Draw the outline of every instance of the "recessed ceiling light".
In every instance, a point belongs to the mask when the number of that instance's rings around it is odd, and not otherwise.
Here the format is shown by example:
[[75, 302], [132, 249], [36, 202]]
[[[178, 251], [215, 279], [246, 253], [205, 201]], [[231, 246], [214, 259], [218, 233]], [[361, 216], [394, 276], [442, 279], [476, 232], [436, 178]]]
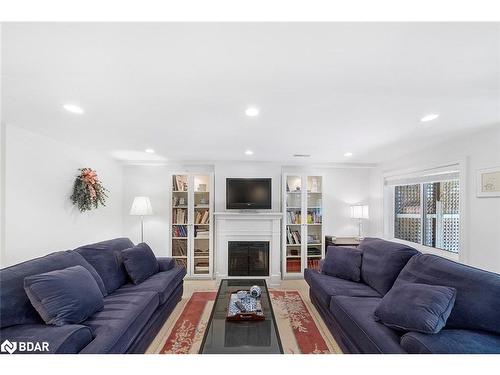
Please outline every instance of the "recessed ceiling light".
[[439, 116], [439, 114], [432, 113], [427, 115], [423, 116], [420, 121], [423, 122], [428, 122], [437, 119]]
[[152, 154], [155, 153], [155, 150], [151, 148], [148, 148], [144, 150], [146, 151], [144, 152]]
[[259, 115], [259, 109], [255, 107], [249, 107], [245, 110], [245, 114], [250, 117], [255, 117]]
[[246, 150], [245, 153], [245, 155], [253, 155], [253, 151], [251, 150]]
[[293, 154], [293, 157], [302, 158], [308, 158], [312, 156], [309, 154]]
[[62, 106], [64, 107], [63, 108], [69, 112], [77, 114], [83, 114], [84, 112], [84, 110], [80, 107], [76, 105], [72, 104], [66, 104]]
[[344, 153], [345, 158], [346, 157], [350, 157], [353, 156], [353, 153], [351, 152], [348, 152]]

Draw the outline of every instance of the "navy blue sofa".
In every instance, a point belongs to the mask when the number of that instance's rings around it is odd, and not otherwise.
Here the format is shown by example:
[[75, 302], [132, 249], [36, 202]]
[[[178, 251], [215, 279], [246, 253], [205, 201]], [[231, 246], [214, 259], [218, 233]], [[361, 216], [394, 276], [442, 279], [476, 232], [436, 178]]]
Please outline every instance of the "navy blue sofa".
[[[357, 249], [362, 250], [361, 281], [356, 282], [330, 276], [311, 269], [305, 269], [305, 278], [310, 287], [310, 298], [343, 351], [349, 353], [500, 353], [500, 275], [471, 267], [438, 256], [427, 254], [421, 254], [415, 249], [398, 243], [372, 238], [365, 238]], [[374, 313], [382, 298], [392, 287], [405, 283], [416, 283], [446, 286], [456, 288], [457, 292], [455, 304], [444, 328], [436, 334], [427, 334], [394, 330], [375, 320]]]
[[[49, 342], [50, 353], [144, 353], [182, 296], [183, 288], [183, 279], [186, 273], [185, 267], [176, 266], [172, 258], [158, 258], [160, 271], [136, 286], [130, 282], [120, 255], [121, 251], [135, 245], [127, 238], [120, 238], [80, 247], [74, 250], [60, 251], [0, 270], [0, 341], [8, 340], [18, 342]], [[85, 267], [94, 277], [104, 296], [104, 308], [80, 324], [72, 324], [57, 326], [45, 324], [31, 304], [23, 287], [24, 277], [70, 267], [77, 265]]]

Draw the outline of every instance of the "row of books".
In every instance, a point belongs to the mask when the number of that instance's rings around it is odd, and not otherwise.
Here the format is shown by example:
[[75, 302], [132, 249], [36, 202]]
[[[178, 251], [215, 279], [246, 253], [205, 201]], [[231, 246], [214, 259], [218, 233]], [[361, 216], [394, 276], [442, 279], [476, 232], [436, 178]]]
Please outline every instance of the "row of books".
[[209, 249], [207, 248], [195, 248], [194, 252], [195, 256], [209, 256]]
[[172, 255], [175, 256], [186, 256], [187, 254], [187, 241], [185, 240], [174, 240], [172, 244]]
[[291, 211], [287, 211], [287, 224], [301, 224], [301, 216], [300, 212]]
[[307, 264], [307, 268], [312, 269], [319, 270], [319, 267], [320, 259], [308, 259]]
[[173, 177], [173, 190], [176, 191], [187, 191], [188, 189], [187, 176], [176, 175], [174, 176]]
[[301, 260], [299, 259], [287, 259], [286, 266], [286, 270], [288, 273], [301, 272]]
[[301, 244], [301, 237], [299, 231], [296, 230], [292, 231], [288, 226], [287, 228], [287, 244]]
[[[299, 259], [287, 259], [286, 266], [286, 270], [288, 273], [292, 273], [301, 272], [301, 260]], [[320, 260], [318, 259], [308, 259], [307, 264], [307, 268], [312, 269], [319, 270], [319, 266]]]
[[307, 223], [310, 224], [321, 224], [322, 222], [322, 216], [319, 210], [318, 208], [318, 210], [310, 211], [308, 211], [307, 216]]
[[208, 224], [209, 222], [209, 211], [207, 210], [197, 210], [195, 218], [195, 224]]
[[307, 252], [308, 256], [320, 256], [322, 253], [321, 248], [319, 247], [308, 247]]
[[188, 235], [187, 231], [187, 227], [182, 225], [177, 225], [172, 227], [172, 236], [175, 237], [187, 237]]
[[187, 222], [187, 210], [185, 209], [180, 209], [177, 208], [173, 209], [173, 215], [174, 223], [179, 224], [186, 224]]
[[208, 239], [209, 237], [209, 233], [210, 235], [209, 228], [207, 227], [195, 227], [195, 238], [201, 239], [199, 238]]

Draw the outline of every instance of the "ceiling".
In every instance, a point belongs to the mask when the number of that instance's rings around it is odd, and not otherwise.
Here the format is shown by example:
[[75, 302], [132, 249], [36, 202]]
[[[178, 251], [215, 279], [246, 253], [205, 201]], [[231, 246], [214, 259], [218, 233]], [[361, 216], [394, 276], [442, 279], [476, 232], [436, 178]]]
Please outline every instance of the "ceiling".
[[[373, 163], [464, 133], [500, 123], [500, 23], [27, 23], [2, 24], [2, 120], [75, 145], [110, 152], [114, 157], [130, 160], [212, 161], [221, 160], [242, 160], [294, 162], [293, 154], [310, 154], [308, 161], [316, 163], [356, 162]], [[61, 107], [67, 103], [78, 104], [86, 112], [82, 115], [69, 113]], [[260, 109], [260, 116], [250, 118], [243, 113], [250, 104]], [[433, 122], [421, 123], [420, 118], [429, 113], [437, 113], [441, 116]], [[155, 154], [144, 153], [145, 148], [154, 148]], [[254, 151], [253, 156], [244, 155], [247, 149]], [[353, 157], [344, 157], [345, 152], [353, 152]]]

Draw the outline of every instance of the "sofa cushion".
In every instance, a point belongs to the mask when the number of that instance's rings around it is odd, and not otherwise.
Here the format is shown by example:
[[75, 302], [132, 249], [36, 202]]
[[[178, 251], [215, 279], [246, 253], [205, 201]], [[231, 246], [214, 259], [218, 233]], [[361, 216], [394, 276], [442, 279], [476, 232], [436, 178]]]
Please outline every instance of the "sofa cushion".
[[400, 334], [396, 331], [376, 321], [373, 315], [376, 308], [379, 304], [382, 298], [363, 297], [335, 296], [331, 298], [329, 309], [341, 327], [345, 335], [347, 335], [351, 342], [355, 342], [361, 353], [404, 353], [403, 349], [400, 345]]
[[90, 328], [82, 325], [71, 325], [57, 326], [42, 324], [23, 324], [10, 327], [0, 330], [0, 342], [7, 340], [14, 342], [48, 342], [48, 352], [35, 352], [38, 354], [52, 353], [61, 354], [74, 354], [78, 353], [87, 345], [91, 342], [93, 338], [92, 333]]
[[83, 267], [79, 265], [60, 270], [50, 271], [50, 272], [29, 276], [24, 279], [24, 288], [33, 306], [41, 316], [45, 323], [60, 326], [67, 324], [78, 324], [96, 312], [102, 310], [103, 306], [103, 296], [90, 272]]
[[359, 282], [360, 278], [361, 270], [362, 252], [354, 248], [335, 246], [329, 246], [328, 249], [327, 255], [321, 269], [323, 273], [333, 276], [352, 281]]
[[427, 254], [422, 254], [411, 259], [401, 273], [396, 281], [394, 286], [409, 283], [418, 283], [447, 286], [455, 288], [457, 292], [455, 303], [446, 324], [446, 328], [482, 330], [500, 333], [500, 275], [475, 268], [433, 255]]
[[401, 345], [409, 354], [500, 354], [500, 335], [495, 334], [482, 331], [468, 330], [445, 329], [436, 334], [426, 334], [414, 332], [410, 332], [401, 337]]
[[338, 278], [322, 274], [312, 269], [305, 269], [304, 273], [305, 279], [310, 286], [311, 290], [322, 304], [327, 308], [329, 307], [331, 296], [341, 295], [367, 297], [381, 297], [379, 293], [365, 284], [359, 283]]
[[123, 285], [119, 290], [124, 290], [137, 292], [152, 291], [158, 293], [160, 305], [166, 302], [182, 281], [186, 273], [186, 269], [183, 267], [175, 267], [166, 271], [157, 273], [150, 277], [140, 284], [136, 285], [131, 283]]
[[134, 284], [139, 284], [151, 276], [159, 272], [159, 264], [151, 248], [145, 243], [141, 243], [133, 247], [122, 251], [122, 259], [128, 274]]
[[135, 245], [127, 238], [118, 238], [111, 240], [105, 241], [80, 247], [75, 250], [85, 258], [97, 271], [103, 280], [107, 293], [111, 293], [126, 283], [128, 278], [121, 256], [121, 251], [125, 249], [133, 247]]
[[400, 272], [411, 257], [418, 253], [418, 251], [410, 247], [403, 244], [383, 240], [376, 238], [365, 238], [358, 247], [363, 253], [361, 269], [361, 277], [364, 282], [383, 295], [389, 291]]
[[24, 290], [24, 277], [79, 265], [83, 266], [91, 273], [99, 287], [102, 293], [107, 293], [101, 278], [94, 268], [78, 253], [71, 251], [60, 251], [46, 256], [34, 259], [0, 270], [0, 324], [2, 328], [18, 324], [22, 324], [39, 323], [43, 322], [38, 313], [34, 308]]
[[444, 327], [454, 305], [456, 294], [456, 289], [448, 287], [422, 284], [414, 284], [409, 283], [393, 287], [383, 298], [380, 304], [375, 311], [375, 319], [387, 326], [396, 329], [406, 331], [412, 331], [426, 333], [437, 333]]
[[154, 292], [140, 292], [121, 288], [104, 298], [104, 309], [91, 317], [82, 323], [91, 328], [94, 336], [94, 340], [82, 350], [82, 353], [125, 353], [151, 317], [159, 305], [159, 300], [158, 293]]

